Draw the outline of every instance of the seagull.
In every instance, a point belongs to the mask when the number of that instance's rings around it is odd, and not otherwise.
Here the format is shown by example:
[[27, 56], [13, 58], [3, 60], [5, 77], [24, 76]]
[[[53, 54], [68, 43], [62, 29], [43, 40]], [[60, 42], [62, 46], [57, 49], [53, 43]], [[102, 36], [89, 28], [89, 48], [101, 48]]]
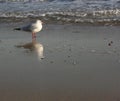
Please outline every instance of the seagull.
[[42, 30], [42, 21], [41, 20], [37, 20], [33, 23], [31, 23], [25, 26], [17, 28], [14, 28], [14, 30], [20, 30], [28, 32], [31, 32], [32, 34], [32, 39], [36, 38], [36, 33]]

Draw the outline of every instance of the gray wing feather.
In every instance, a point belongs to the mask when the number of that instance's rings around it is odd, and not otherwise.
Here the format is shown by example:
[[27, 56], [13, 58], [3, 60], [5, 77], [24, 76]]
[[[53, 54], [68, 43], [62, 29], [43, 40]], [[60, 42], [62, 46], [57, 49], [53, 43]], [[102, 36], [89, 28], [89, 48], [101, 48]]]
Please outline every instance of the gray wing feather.
[[31, 31], [31, 27], [32, 25], [30, 23], [29, 25], [22, 27], [21, 30], [30, 32]]

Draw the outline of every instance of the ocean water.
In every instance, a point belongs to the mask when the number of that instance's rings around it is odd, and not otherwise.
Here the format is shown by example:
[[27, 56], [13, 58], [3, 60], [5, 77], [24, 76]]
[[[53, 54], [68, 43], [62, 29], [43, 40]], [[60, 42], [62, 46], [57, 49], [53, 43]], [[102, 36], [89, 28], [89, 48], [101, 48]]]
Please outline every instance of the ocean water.
[[24, 20], [30, 18], [39, 18], [46, 21], [56, 22], [73, 23], [84, 23], [95, 24], [114, 25], [119, 25], [120, 23], [120, 0], [0, 0], [0, 22], [11, 21], [16, 21], [17, 19], [22, 20]]

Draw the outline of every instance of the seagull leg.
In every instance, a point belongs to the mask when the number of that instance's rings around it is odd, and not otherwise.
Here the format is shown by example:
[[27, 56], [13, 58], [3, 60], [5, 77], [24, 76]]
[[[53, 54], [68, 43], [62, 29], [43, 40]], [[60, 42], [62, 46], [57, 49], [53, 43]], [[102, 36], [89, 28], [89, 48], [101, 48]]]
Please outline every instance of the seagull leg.
[[36, 38], [36, 33], [32, 32], [32, 39]]
[[34, 33], [34, 38], [36, 38], [36, 33]]

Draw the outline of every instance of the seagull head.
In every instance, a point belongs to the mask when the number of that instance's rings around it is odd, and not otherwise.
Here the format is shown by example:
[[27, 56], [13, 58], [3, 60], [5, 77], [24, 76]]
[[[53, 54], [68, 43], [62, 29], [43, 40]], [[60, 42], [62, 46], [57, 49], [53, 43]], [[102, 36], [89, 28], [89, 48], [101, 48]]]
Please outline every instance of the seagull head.
[[37, 21], [36, 19], [36, 23], [40, 24], [44, 23], [42, 21], [38, 19]]

